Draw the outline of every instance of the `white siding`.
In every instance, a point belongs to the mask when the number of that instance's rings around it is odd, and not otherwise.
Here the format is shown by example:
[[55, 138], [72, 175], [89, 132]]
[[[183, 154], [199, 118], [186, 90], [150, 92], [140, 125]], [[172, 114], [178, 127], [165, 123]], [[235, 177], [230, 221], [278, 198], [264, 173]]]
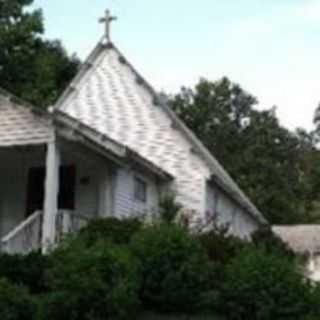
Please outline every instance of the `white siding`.
[[[149, 214], [157, 211], [159, 203], [159, 189], [157, 184], [155, 180], [151, 177], [134, 171], [130, 169], [118, 169], [115, 179], [114, 200], [114, 214], [119, 217], [126, 217], [134, 215], [145, 214]], [[147, 199], [146, 203], [139, 201], [134, 198], [134, 180], [136, 176], [143, 179], [147, 184]]]
[[226, 196], [224, 192], [213, 186], [208, 184], [207, 187], [206, 205], [206, 209], [207, 215], [215, 216], [215, 220], [218, 225], [223, 226], [229, 226], [231, 233], [242, 238], [249, 238], [252, 233], [257, 229], [257, 224], [254, 219], [250, 216], [240, 207], [232, 200]]

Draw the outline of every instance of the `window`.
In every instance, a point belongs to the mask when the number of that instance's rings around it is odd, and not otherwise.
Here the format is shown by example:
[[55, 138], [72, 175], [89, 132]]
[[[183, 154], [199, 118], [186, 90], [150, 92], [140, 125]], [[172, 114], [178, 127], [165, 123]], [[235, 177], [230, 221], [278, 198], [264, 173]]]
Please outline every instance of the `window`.
[[134, 180], [134, 199], [142, 202], [146, 202], [147, 200], [147, 183], [143, 180], [141, 178], [135, 177]]

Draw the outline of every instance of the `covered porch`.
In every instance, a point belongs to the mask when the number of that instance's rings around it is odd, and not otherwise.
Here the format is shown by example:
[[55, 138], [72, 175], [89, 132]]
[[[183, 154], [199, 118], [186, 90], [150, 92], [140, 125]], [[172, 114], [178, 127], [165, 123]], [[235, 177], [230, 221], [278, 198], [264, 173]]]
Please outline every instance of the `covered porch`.
[[111, 213], [112, 195], [108, 193], [108, 182], [111, 190], [112, 173], [115, 169], [113, 164], [107, 161], [86, 148], [62, 139], [58, 141], [37, 145], [0, 148], [0, 231], [2, 250], [12, 253], [36, 250], [56, 242], [66, 233], [78, 231], [82, 227], [91, 219], [99, 217], [104, 217]]
[[107, 176], [111, 167], [105, 158], [101, 157], [91, 150], [62, 136], [58, 136], [56, 126], [51, 115], [24, 102], [0, 88], [0, 238], [1, 250], [11, 253], [23, 253], [39, 249], [45, 249], [59, 239], [64, 233], [81, 228], [89, 219], [106, 214], [109, 210], [108, 206], [109, 200], [106, 194], [99, 193], [104, 184], [103, 190], [109, 190], [104, 186], [109, 180]]

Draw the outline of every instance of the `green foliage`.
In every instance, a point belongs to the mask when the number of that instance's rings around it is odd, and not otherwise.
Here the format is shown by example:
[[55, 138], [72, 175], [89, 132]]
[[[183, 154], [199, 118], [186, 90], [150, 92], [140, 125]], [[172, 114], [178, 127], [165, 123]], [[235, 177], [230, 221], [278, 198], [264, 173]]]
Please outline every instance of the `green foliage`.
[[146, 307], [156, 311], [191, 312], [197, 310], [200, 305], [201, 295], [206, 289], [210, 275], [209, 262], [205, 253], [198, 241], [193, 238], [186, 230], [174, 225], [163, 224], [147, 227], [134, 236], [131, 247], [132, 251], [142, 264], [142, 278], [141, 299]]
[[52, 254], [52, 266], [48, 272], [48, 281], [51, 290], [43, 301], [41, 313], [42, 318], [48, 320], [82, 320], [127, 319], [133, 315], [136, 311], [139, 303], [138, 299], [139, 279], [139, 265], [136, 259], [124, 248], [114, 246], [111, 243], [101, 242], [89, 248], [80, 244], [80, 240], [61, 247]]
[[320, 284], [318, 283], [312, 285], [311, 292], [311, 301], [309, 311], [305, 319], [303, 320], [317, 320], [319, 319], [320, 311]]
[[266, 252], [272, 254], [277, 254], [293, 260], [296, 258], [294, 252], [290, 249], [286, 243], [285, 243], [277, 236], [272, 231], [270, 227], [265, 227], [258, 229], [252, 236], [252, 241], [255, 246], [262, 249]]
[[316, 150], [313, 135], [302, 131], [292, 132], [280, 125], [275, 112], [275, 108], [264, 111], [254, 110], [257, 100], [238, 85], [233, 83], [226, 77], [216, 82], [201, 80], [193, 90], [185, 88], [171, 100], [172, 107], [186, 124], [218, 159], [257, 206], [264, 214], [271, 224], [290, 224], [307, 222], [311, 219], [310, 214], [319, 198], [320, 169], [316, 164], [320, 156], [320, 152]]
[[303, 319], [312, 307], [311, 300], [311, 287], [298, 270], [294, 266], [291, 260], [285, 258], [278, 255], [270, 254], [261, 249], [247, 248], [240, 252], [231, 262], [226, 268], [226, 273], [223, 285], [222, 301], [221, 302], [222, 312], [231, 320], [242, 320], [250, 318], [257, 320], [284, 319]]
[[16, 286], [11, 284], [5, 279], [0, 279], [0, 320], [33, 320], [35, 313], [35, 306], [27, 290], [22, 287]]
[[133, 235], [140, 230], [142, 226], [142, 222], [138, 219], [134, 218], [129, 218], [121, 220], [116, 218], [108, 218], [104, 219], [97, 219], [90, 222], [85, 228], [80, 231], [79, 236], [84, 243], [88, 246], [90, 246], [102, 240], [106, 241], [106, 240], [116, 244], [124, 245], [129, 243]]
[[43, 256], [39, 253], [33, 253], [27, 256], [13, 256], [1, 255], [0, 263], [0, 282], [0, 319], [9, 320], [76, 320], [139, 319], [140, 310], [144, 317], [176, 319], [196, 318], [215, 319], [241, 320], [252, 319], [259, 320], [280, 319], [313, 320], [318, 319], [320, 312], [320, 286], [310, 283], [305, 279], [292, 254], [279, 240], [270, 234], [270, 229], [262, 229], [253, 236], [253, 243], [242, 241], [229, 235], [226, 228], [215, 227], [213, 231], [202, 234], [191, 234], [187, 229], [175, 224], [165, 222], [142, 226], [140, 222], [133, 220], [106, 219], [105, 221], [95, 221], [78, 235], [68, 238], [48, 256]]
[[53, 103], [57, 98], [66, 85], [73, 77], [79, 66], [79, 60], [75, 57], [69, 57], [59, 41], [50, 41], [43, 39], [43, 34], [44, 30], [42, 13], [41, 10], [30, 10], [29, 6], [33, 3], [33, 0], [2, 0], [0, 3], [0, 80], [1, 86], [15, 94], [21, 98], [40, 106], [47, 106]]
[[6, 278], [12, 283], [19, 286], [23, 286], [27, 288], [32, 293], [37, 294], [46, 291], [45, 272], [49, 265], [49, 261], [48, 257], [43, 255], [39, 252], [34, 252], [30, 254], [25, 256], [17, 255], [12, 255], [2, 254], [0, 257], [0, 278]]
[[199, 234], [198, 238], [201, 244], [205, 250], [210, 260], [213, 262], [221, 264], [225, 264], [228, 262], [238, 254], [240, 250], [244, 248], [248, 243], [240, 239], [233, 236], [228, 232], [228, 228], [219, 227], [215, 226], [212, 230]]
[[174, 223], [176, 219], [179, 212], [182, 208], [182, 206], [176, 202], [175, 196], [171, 194], [170, 194], [163, 197], [160, 202], [160, 215], [161, 221], [168, 223]]

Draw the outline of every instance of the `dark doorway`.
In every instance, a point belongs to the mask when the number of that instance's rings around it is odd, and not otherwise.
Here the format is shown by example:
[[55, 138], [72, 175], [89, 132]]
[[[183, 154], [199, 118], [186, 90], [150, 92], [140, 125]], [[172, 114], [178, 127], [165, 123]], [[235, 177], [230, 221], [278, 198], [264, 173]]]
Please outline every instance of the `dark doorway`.
[[[26, 216], [29, 216], [35, 212], [39, 210], [43, 210], [44, 197], [45, 171], [44, 167], [29, 168], [27, 188], [27, 197], [26, 212]], [[74, 210], [75, 208], [75, 194], [76, 174], [76, 170], [74, 165], [70, 166], [60, 166], [60, 185], [58, 199], [58, 205], [59, 209]]]

